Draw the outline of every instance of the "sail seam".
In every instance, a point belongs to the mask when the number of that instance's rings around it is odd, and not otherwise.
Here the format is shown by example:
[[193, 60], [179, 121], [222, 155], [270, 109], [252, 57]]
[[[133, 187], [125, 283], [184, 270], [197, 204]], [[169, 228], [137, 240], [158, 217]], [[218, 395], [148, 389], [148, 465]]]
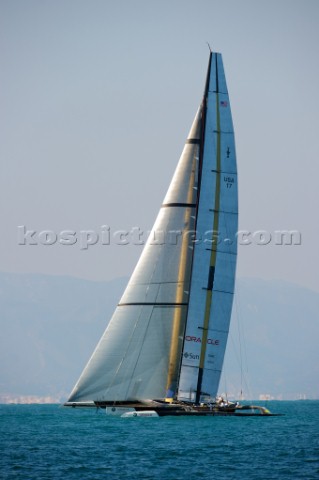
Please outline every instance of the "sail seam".
[[223, 94], [229, 96], [228, 92], [224, 92], [216, 90], [209, 90], [210, 93], [218, 93]]
[[237, 172], [230, 172], [219, 170], [219, 171], [215, 169], [212, 169], [211, 172], [216, 173], [226, 174], [231, 175], [236, 175], [237, 177]]
[[214, 128], [213, 133], [222, 134], [230, 134], [234, 135], [234, 131], [232, 130], [225, 131], [221, 130], [217, 130], [215, 129]]
[[237, 212], [233, 212], [224, 210], [218, 210], [218, 211], [215, 209], [209, 209], [210, 212], [219, 213], [230, 214], [234, 215], [238, 215], [238, 210]]
[[220, 369], [216, 368], [211, 368], [208, 366], [204, 368], [207, 368], [205, 369], [212, 371], [221, 372], [221, 369], [219, 368]]
[[[207, 287], [202, 287], [203, 290], [205, 290], [221, 293], [229, 294], [233, 295], [234, 294], [233, 290], [232, 292], [223, 290], [215, 289], [211, 289]], [[209, 328], [208, 327], [204, 328], [206, 327], [198, 327], [204, 330], [209, 330]]]
[[185, 306], [189, 305], [185, 302], [173, 303], [175, 302], [130, 302], [126, 303], [122, 303], [118, 304], [118, 307], [127, 306]]
[[228, 254], [232, 255], [237, 256], [237, 252], [224, 251], [223, 249], [214, 249], [206, 248], [206, 251], [214, 251], [220, 253]]
[[[210, 328], [206, 329], [211, 332], [226, 333], [230, 332], [228, 331], [230, 330], [213, 329], [208, 329]], [[202, 329], [204, 328], [199, 326], [198, 329]]]

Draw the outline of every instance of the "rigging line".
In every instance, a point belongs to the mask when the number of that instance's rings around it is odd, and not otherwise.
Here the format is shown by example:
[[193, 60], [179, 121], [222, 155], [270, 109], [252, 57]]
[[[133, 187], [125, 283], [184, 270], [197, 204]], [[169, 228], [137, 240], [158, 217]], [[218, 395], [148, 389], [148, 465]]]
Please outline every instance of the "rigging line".
[[237, 283], [237, 296], [236, 298], [238, 309], [240, 321], [242, 332], [242, 336], [244, 351], [245, 358], [244, 359], [247, 366], [248, 366], [249, 363], [248, 362], [246, 345], [245, 332], [245, 327], [243, 319], [242, 310], [242, 303], [241, 298], [239, 285]]
[[[240, 376], [241, 398], [240, 398], [242, 401], [243, 393], [243, 368], [242, 355], [242, 351], [241, 336], [240, 325], [238, 319], [237, 320], [237, 326], [238, 332], [239, 346], [240, 364]], [[235, 299], [235, 302], [237, 306], [237, 299]], [[238, 308], [237, 311], [238, 313]]]
[[[240, 355], [238, 349], [238, 342], [235, 340], [231, 330], [230, 329], [229, 335], [232, 345], [232, 352], [238, 365], [240, 366], [241, 362]], [[250, 389], [246, 378], [244, 374], [243, 376], [243, 384], [245, 385], [248, 395], [250, 395]], [[243, 400], [243, 392], [241, 391], [239, 394], [240, 400]], [[240, 389], [242, 390], [242, 388], [240, 384]]]
[[223, 362], [223, 367], [222, 371], [224, 383], [224, 391], [226, 399], [227, 402], [228, 400], [228, 395], [227, 378], [227, 370], [228, 364], [226, 367], [226, 362]]
[[[241, 393], [243, 394], [242, 389], [243, 391], [243, 385], [245, 385], [249, 397], [251, 397], [251, 391], [248, 380], [245, 375], [244, 362], [247, 366], [247, 373], [248, 371], [248, 365], [246, 348], [245, 343], [245, 338], [243, 326], [240, 297], [238, 285], [237, 285], [235, 297], [235, 305], [237, 321], [237, 326], [239, 342], [240, 354], [240, 361], [241, 383]], [[243, 362], [243, 356], [245, 357]]]

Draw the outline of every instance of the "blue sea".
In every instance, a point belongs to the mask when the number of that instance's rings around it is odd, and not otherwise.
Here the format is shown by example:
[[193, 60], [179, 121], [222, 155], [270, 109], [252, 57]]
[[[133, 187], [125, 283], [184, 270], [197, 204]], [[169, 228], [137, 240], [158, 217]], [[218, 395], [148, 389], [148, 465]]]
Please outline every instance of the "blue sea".
[[319, 401], [273, 402], [266, 405], [271, 411], [286, 415], [275, 417], [198, 417], [127, 418], [107, 417], [103, 410], [66, 408], [55, 405], [0, 405], [1, 450], [0, 461], [0, 479], [75, 479], [79, 480], [126, 479], [163, 479], [167, 480], [190, 479], [237, 479], [244, 480], [295, 479], [319, 480]]

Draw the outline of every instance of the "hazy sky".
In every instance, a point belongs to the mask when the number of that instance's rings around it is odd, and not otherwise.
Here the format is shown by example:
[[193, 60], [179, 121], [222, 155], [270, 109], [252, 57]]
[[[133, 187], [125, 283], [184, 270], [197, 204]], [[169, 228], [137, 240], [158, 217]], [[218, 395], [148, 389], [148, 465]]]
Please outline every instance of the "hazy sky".
[[223, 55], [232, 108], [236, 139], [239, 177], [240, 229], [253, 231], [299, 230], [303, 244], [294, 246], [264, 245], [239, 246], [238, 275], [285, 279], [319, 291], [318, 264], [319, 224], [318, 220], [319, 196], [318, 182], [319, 138], [318, 118], [319, 106], [319, 2], [315, 0], [220, 1], [210, 0], [119, 1], [99, 0], [2, 0], [0, 4], [1, 69], [1, 247], [0, 270], [12, 272], [35, 272], [72, 275], [95, 280], [109, 279], [130, 274], [141, 252], [140, 246], [102, 245], [98, 243], [82, 250], [78, 241], [75, 245], [18, 245], [18, 225], [37, 232], [49, 230], [58, 234], [64, 230], [93, 230], [99, 233], [102, 225], [108, 225], [112, 232], [137, 226], [145, 230], [151, 228], [170, 181], [203, 91], [208, 58], [207, 42]]

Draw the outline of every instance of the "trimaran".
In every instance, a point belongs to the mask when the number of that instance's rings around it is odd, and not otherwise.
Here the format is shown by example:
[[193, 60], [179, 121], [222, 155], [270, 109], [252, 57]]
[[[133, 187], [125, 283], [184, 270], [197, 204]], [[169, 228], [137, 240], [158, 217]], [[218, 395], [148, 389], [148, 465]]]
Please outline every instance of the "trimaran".
[[221, 401], [217, 396], [230, 322], [234, 291], [237, 251], [238, 205], [238, 188], [234, 133], [229, 99], [221, 54], [210, 51], [207, 75], [203, 98], [192, 125], [174, 175], [149, 238], [121, 299], [105, 331], [65, 405], [70, 406], [95, 406], [105, 408], [107, 413], [124, 416], [205, 415], [242, 415], [249, 410], [258, 415], [271, 415], [266, 408]]

